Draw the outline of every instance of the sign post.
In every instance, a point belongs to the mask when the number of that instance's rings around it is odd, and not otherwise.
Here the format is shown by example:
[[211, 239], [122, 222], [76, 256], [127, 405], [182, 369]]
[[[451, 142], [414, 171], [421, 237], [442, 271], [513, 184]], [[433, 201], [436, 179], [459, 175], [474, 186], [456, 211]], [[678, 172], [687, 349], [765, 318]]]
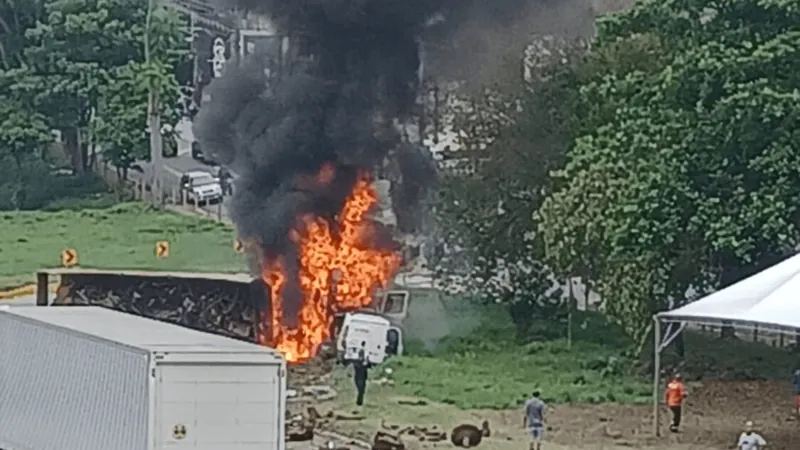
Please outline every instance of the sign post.
[[62, 267], [72, 267], [78, 265], [78, 252], [74, 249], [69, 248], [62, 250], [61, 255]]
[[157, 258], [163, 259], [169, 256], [169, 241], [158, 241], [156, 244], [155, 251]]
[[236, 238], [234, 241], [233, 246], [234, 250], [238, 253], [242, 253], [244, 250], [244, 245], [240, 239]]

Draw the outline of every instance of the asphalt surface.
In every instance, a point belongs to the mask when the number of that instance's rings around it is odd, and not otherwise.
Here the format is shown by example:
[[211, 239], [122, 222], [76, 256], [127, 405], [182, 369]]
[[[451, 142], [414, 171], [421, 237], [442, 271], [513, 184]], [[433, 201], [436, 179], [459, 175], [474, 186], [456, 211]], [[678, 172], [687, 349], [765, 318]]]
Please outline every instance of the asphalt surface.
[[[13, 299], [4, 300], [0, 301], [0, 305], [17, 306], [32, 306], [36, 305], [36, 296], [32, 295], [30, 296], [26, 296], [20, 297]], [[51, 293], [51, 297], [53, 296]]]

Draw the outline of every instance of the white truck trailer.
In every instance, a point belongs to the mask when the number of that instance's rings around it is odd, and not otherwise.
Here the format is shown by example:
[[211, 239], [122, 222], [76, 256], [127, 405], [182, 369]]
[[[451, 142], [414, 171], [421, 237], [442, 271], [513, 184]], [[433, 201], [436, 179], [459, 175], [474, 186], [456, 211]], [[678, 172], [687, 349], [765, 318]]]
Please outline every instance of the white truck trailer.
[[253, 344], [99, 307], [81, 306], [44, 307], [28, 306], [2, 306], [0, 313], [0, 450], [285, 450], [286, 363], [275, 350]]

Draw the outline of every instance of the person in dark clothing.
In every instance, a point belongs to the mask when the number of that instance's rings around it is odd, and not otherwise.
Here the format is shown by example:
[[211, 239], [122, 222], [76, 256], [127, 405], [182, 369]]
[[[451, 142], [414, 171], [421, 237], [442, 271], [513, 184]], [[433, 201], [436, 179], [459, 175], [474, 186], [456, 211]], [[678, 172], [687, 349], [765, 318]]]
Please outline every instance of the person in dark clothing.
[[358, 354], [358, 358], [353, 362], [354, 374], [354, 380], [357, 392], [356, 404], [359, 406], [363, 405], [364, 397], [368, 375], [369, 362], [367, 358], [365, 346], [366, 342], [362, 341]]
[[399, 343], [399, 336], [398, 331], [394, 329], [390, 329], [387, 333], [387, 337], [386, 354], [389, 355], [397, 355], [398, 351]]
[[218, 171], [218, 177], [220, 181], [220, 185], [222, 192], [223, 196], [232, 195], [233, 190], [232, 185], [232, 177], [229, 171], [223, 167], [220, 167]]
[[795, 398], [795, 406], [796, 412], [798, 417], [800, 417], [800, 368], [796, 368], [792, 376], [792, 382], [794, 390]]

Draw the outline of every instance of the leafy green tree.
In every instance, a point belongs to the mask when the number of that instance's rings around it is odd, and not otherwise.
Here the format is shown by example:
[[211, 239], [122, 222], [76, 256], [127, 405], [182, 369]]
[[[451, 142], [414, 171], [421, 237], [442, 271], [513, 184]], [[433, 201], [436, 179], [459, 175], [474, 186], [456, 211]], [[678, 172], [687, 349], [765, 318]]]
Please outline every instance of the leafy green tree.
[[21, 65], [23, 61], [22, 54], [25, 42], [25, 31], [36, 23], [42, 12], [41, 0], [3, 0], [0, 4], [0, 70], [7, 70]]
[[507, 83], [454, 99], [445, 115], [452, 118], [452, 130], [458, 130], [456, 144], [460, 150], [450, 152], [446, 166], [454, 167], [443, 179], [436, 213], [440, 221], [441, 241], [446, 247], [438, 266], [440, 278], [447, 287], [479, 295], [489, 301], [507, 305], [520, 334], [530, 333], [534, 317], [545, 317], [556, 320], [565, 317], [566, 309], [559, 283], [542, 260], [543, 255], [540, 235], [531, 231], [530, 219], [542, 201], [542, 190], [548, 185], [548, 172], [561, 165], [571, 136], [570, 100], [574, 93], [573, 69], [570, 65], [556, 64], [537, 69], [538, 78]]
[[582, 127], [562, 169], [554, 174], [554, 187], [538, 212], [539, 229], [544, 238], [548, 259], [561, 273], [587, 272], [605, 300], [607, 311], [635, 338], [645, 337], [652, 313], [686, 297], [689, 287], [701, 293], [736, 280], [790, 252], [798, 241], [798, 196], [800, 189], [798, 138], [798, 81], [800, 33], [796, 30], [800, 12], [791, 2], [746, 0], [726, 2], [668, 0], [642, 2], [633, 9], [602, 22], [599, 37], [588, 63], [579, 101]]
[[[149, 46], [149, 54], [143, 46], [142, 62], [132, 62], [116, 69], [109, 83], [104, 87], [101, 101], [97, 137], [104, 149], [104, 154], [117, 168], [125, 172], [133, 161], [149, 159], [149, 134], [146, 130], [148, 111], [148, 97], [151, 86], [157, 94], [159, 114], [163, 123], [176, 124], [180, 118], [177, 106], [180, 94], [176, 76], [177, 67], [188, 58], [185, 39], [189, 36], [181, 17], [173, 10], [156, 6], [145, 19], [147, 35], [142, 37], [145, 46]], [[167, 145], [163, 150], [164, 154], [176, 154], [177, 148], [174, 131], [170, 126], [161, 128], [162, 138]]]
[[[89, 138], [94, 138], [97, 145], [110, 144], [110, 154], [137, 150], [114, 145], [125, 140], [119, 133], [137, 133], [146, 126], [146, 114], [141, 126], [134, 126], [132, 121], [125, 119], [118, 120], [111, 115], [121, 110], [121, 105], [108, 105], [104, 97], [111, 97], [110, 103], [126, 100], [128, 108], [135, 110], [141, 96], [124, 96], [141, 90], [131, 90], [130, 81], [144, 82], [158, 77], [165, 108], [174, 109], [178, 94], [174, 81], [173, 68], [186, 53], [179, 50], [186, 46], [181, 20], [174, 11], [159, 6], [147, 30], [146, 9], [140, 0], [45, 0], [43, 18], [27, 31], [24, 53], [25, 61], [24, 69], [14, 74], [14, 80], [18, 88], [26, 91], [40, 111], [47, 116], [52, 127], [61, 131], [67, 153], [71, 156], [73, 167], [79, 171], [85, 170], [91, 165]], [[130, 63], [144, 62], [144, 37], [146, 32], [150, 32], [151, 48], [157, 57], [147, 67]], [[92, 133], [92, 126], [101, 121], [100, 128], [106, 132]], [[111, 158], [120, 161], [132, 160], [129, 156], [116, 155]], [[108, 135], [113, 128], [115, 135]]]
[[43, 195], [41, 177], [47, 173], [47, 168], [43, 161], [42, 150], [47, 142], [52, 142], [53, 138], [44, 117], [9, 97], [0, 97], [0, 209], [23, 209]]
[[141, 63], [131, 63], [116, 70], [114, 76], [109, 84], [103, 87], [99, 108], [99, 113], [94, 124], [94, 130], [97, 141], [102, 147], [105, 159], [119, 169], [123, 177], [127, 176], [126, 170], [137, 160], [145, 160], [149, 158], [149, 141], [146, 127], [147, 113], [148, 108], [147, 101], [148, 90], [146, 82], [141, 75], [143, 68]]

